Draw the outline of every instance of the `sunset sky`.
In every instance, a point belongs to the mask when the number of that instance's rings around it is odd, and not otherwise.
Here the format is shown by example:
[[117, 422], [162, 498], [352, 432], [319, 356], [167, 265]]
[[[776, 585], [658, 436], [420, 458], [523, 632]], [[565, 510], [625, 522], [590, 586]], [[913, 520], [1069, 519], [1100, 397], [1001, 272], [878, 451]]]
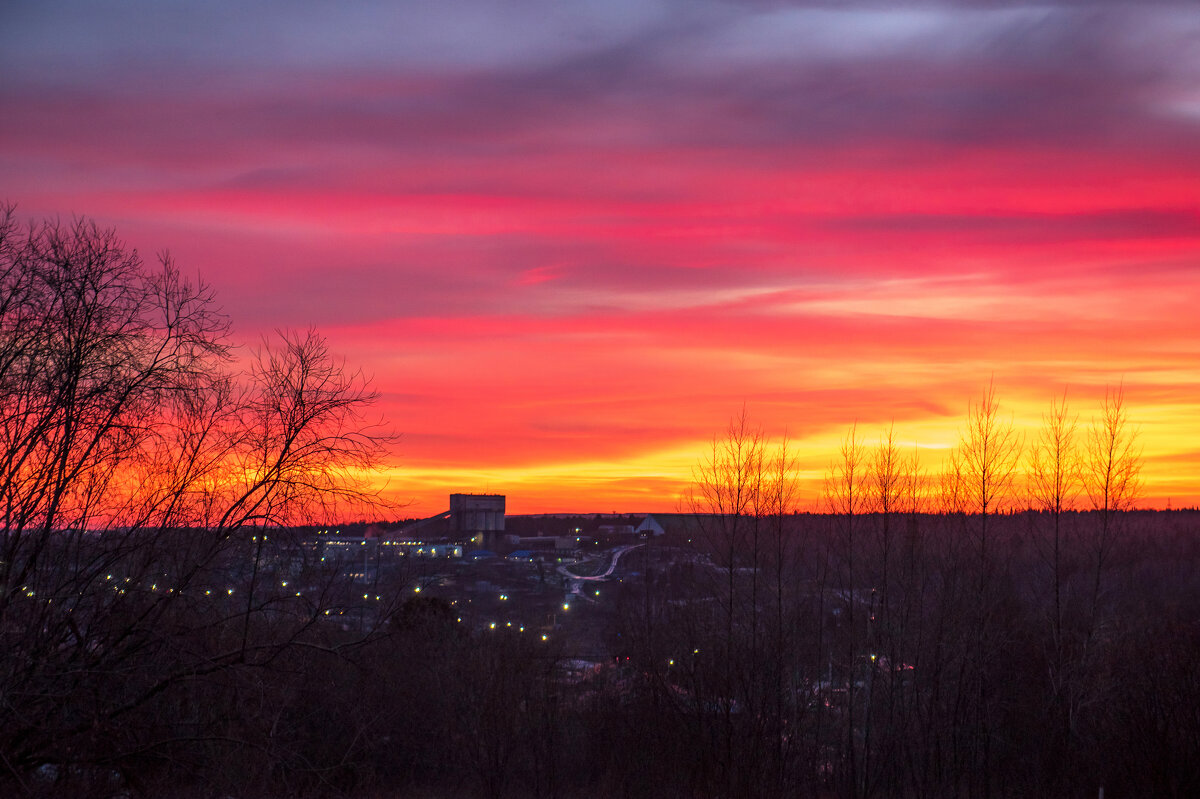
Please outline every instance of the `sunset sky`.
[[1109, 386], [1121, 384], [1145, 449], [1145, 506], [1200, 504], [1200, 8], [1195, 3], [1019, 2], [866, 3], [670, 0], [487, 2], [70, 2], [9, 0], [0, 5], [0, 194], [26, 218], [88, 214], [149, 257], [168, 248], [181, 266], [214, 285], [239, 341], [252, 344], [271, 329], [316, 327], [347, 360], [374, 376], [383, 414], [401, 435], [388, 476], [409, 517], [443, 511], [451, 491], [507, 493], [509, 512], [672, 510], [708, 440], [742, 409], [772, 436], [789, 435], [801, 458], [806, 503], [816, 501], [821, 476], [851, 422], [871, 441], [887, 423], [936, 470], [973, 400], [992, 378], [1005, 413], [1032, 436], [1042, 413], [1063, 390], [1085, 425]]

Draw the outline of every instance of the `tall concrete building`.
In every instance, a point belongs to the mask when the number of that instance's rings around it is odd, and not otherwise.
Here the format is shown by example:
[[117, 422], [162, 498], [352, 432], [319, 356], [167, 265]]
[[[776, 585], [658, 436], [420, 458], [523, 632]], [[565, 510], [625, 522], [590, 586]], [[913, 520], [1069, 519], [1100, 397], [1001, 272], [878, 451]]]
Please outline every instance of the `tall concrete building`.
[[505, 496], [486, 494], [450, 494], [450, 524], [451, 538], [463, 541], [469, 540], [481, 546], [491, 546], [505, 531]]

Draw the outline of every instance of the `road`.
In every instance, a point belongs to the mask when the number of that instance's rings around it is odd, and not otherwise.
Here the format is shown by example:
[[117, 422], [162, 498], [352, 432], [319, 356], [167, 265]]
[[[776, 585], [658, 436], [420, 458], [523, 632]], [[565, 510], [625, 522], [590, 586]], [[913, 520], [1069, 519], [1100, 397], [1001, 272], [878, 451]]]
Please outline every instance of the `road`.
[[569, 571], [564, 563], [557, 566], [558, 573], [571, 582], [571, 589], [570, 594], [587, 598], [594, 599], [582, 593], [581, 586], [583, 582], [596, 582], [608, 579], [613, 573], [621, 557], [628, 552], [645, 544], [635, 544], [622, 546], [612, 550], [612, 559], [604, 573], [593, 575], [577, 575]]

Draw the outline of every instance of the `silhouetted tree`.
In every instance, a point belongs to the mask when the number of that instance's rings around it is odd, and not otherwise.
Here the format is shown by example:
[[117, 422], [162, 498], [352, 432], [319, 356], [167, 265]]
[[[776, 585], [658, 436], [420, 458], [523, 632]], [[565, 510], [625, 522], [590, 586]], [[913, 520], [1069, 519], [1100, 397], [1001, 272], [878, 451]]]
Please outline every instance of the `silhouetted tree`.
[[963, 727], [974, 731], [965, 743], [970, 765], [967, 775], [971, 793], [986, 797], [991, 794], [993, 786], [993, 747], [996, 737], [997, 699], [993, 690], [999, 657], [1004, 651], [1005, 642], [999, 625], [1001, 599], [998, 593], [996, 555], [990, 518], [1010, 500], [1021, 455], [1022, 440], [1013, 423], [1002, 418], [993, 385], [990, 381], [979, 401], [970, 403], [965, 428], [961, 431], [958, 452], [960, 495], [965, 510], [971, 514], [967, 525], [975, 544], [975, 585], [972, 658], [964, 675], [968, 678], [959, 688], [968, 692], [962, 701]]
[[1099, 417], [1094, 416], [1088, 429], [1081, 470], [1085, 493], [1098, 520], [1092, 540], [1093, 580], [1090, 603], [1089, 639], [1094, 633], [1098, 620], [1102, 579], [1118, 535], [1122, 511], [1132, 509], [1140, 493], [1141, 451], [1137, 444], [1137, 430], [1130, 426], [1124, 402], [1123, 385], [1114, 390], [1106, 390]]
[[[756, 545], [760, 522], [758, 515], [764, 485], [765, 441], [763, 431], [752, 425], [744, 407], [739, 415], [731, 420], [724, 436], [714, 438], [708, 455], [696, 469], [686, 503], [700, 521], [702, 538], [709, 554], [715, 555], [722, 583], [718, 593], [722, 606], [720, 650], [705, 656], [716, 654], [721, 674], [714, 699], [720, 710], [720, 739], [723, 744], [716, 762], [724, 792], [732, 796], [736, 782], [734, 711], [738, 666], [743, 654], [741, 636], [744, 621], [750, 621], [757, 633], [756, 596], [743, 599], [738, 574], [738, 563], [753, 549], [752, 557], [758, 558]], [[742, 615], [746, 600], [750, 609], [749, 616]], [[753, 585], [757, 589], [756, 574]]]
[[856, 713], [858, 660], [862, 652], [860, 625], [863, 621], [858, 606], [863, 595], [859, 559], [862, 543], [860, 539], [860, 517], [868, 507], [868, 454], [854, 424], [850, 427], [842, 441], [838, 458], [833, 460], [826, 473], [824, 488], [826, 503], [833, 518], [837, 537], [838, 589], [836, 609], [843, 617], [843, 639], [840, 646], [842, 659], [840, 680], [845, 687], [845, 697], [843, 740], [844, 776], [847, 795], [854, 797], [861, 795], [862, 789], [859, 737], [861, 720]]
[[1050, 607], [1045, 610], [1049, 623], [1049, 642], [1045, 649], [1045, 671], [1049, 692], [1044, 712], [1047, 723], [1041, 731], [1047, 742], [1041, 759], [1047, 780], [1054, 785], [1058, 774], [1070, 774], [1082, 685], [1074, 625], [1066, 617], [1069, 585], [1066, 578], [1068, 560], [1073, 554], [1073, 541], [1067, 541], [1067, 526], [1074, 517], [1071, 513], [1080, 490], [1080, 467], [1077, 440], [1077, 416], [1070, 413], [1064, 392], [1063, 398], [1052, 398], [1050, 410], [1043, 414], [1041, 428], [1029, 451], [1026, 474], [1029, 506], [1038, 512], [1029, 516], [1035, 547], [1049, 575]]
[[336, 646], [319, 630], [328, 615], [344, 613], [350, 599], [334, 590], [326, 572], [276, 526], [376, 500], [365, 480], [390, 438], [361, 415], [375, 397], [362, 378], [331, 357], [317, 334], [282, 334], [251, 357], [248, 373], [234, 372], [225, 323], [207, 286], [185, 280], [166, 254], [152, 270], [110, 231], [84, 220], [18, 226], [12, 206], [0, 211], [0, 649], [0, 730], [0, 781], [29, 793], [53, 776], [57, 792], [107, 791], [113, 773], [130, 784], [147, 774], [178, 741], [237, 737], [204, 712], [208, 686], [234, 685], [246, 672], [270, 667], [293, 645]]
[[1030, 450], [1027, 469], [1027, 485], [1031, 507], [1050, 516], [1049, 545], [1045, 557], [1049, 562], [1053, 592], [1053, 610], [1051, 621], [1057, 658], [1061, 660], [1063, 616], [1063, 564], [1064, 550], [1063, 531], [1064, 514], [1074, 509], [1075, 500], [1079, 493], [1080, 467], [1076, 441], [1077, 416], [1070, 414], [1065, 396], [1061, 399], [1053, 398], [1049, 412], [1042, 416], [1043, 424], [1038, 436]]

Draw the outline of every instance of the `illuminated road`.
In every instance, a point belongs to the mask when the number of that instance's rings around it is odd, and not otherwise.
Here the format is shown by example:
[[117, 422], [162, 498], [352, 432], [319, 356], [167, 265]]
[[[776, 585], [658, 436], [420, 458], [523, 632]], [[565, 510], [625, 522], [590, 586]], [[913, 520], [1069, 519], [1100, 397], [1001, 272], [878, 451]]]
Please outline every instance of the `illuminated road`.
[[614, 571], [621, 557], [626, 553], [639, 547], [644, 546], [644, 544], [634, 544], [616, 548], [612, 552], [612, 561], [603, 573], [594, 575], [577, 575], [567, 570], [566, 565], [559, 565], [556, 570], [565, 577], [572, 580], [587, 581], [597, 581], [604, 580], [610, 577]]
[[596, 582], [608, 579], [613, 573], [621, 557], [628, 552], [644, 545], [642, 543], [615, 548], [612, 552], [612, 559], [604, 573], [593, 575], [577, 575], [569, 571], [566, 566], [561, 564], [557, 566], [557, 572], [570, 582], [570, 589], [568, 597], [572, 595], [594, 601], [594, 597], [588, 596], [581, 591], [582, 582]]

